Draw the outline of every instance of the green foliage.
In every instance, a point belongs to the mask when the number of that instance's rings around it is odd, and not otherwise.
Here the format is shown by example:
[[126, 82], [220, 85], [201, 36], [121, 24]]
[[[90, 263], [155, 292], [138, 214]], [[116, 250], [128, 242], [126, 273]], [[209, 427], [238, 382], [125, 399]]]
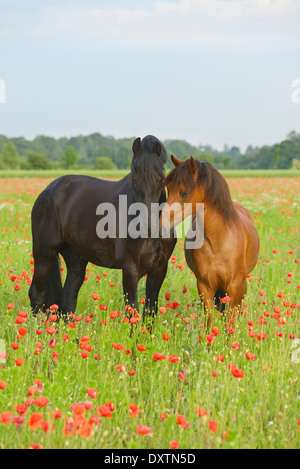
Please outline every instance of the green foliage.
[[198, 153], [194, 155], [195, 158], [203, 162], [206, 162], [212, 164], [210, 165], [214, 165], [214, 157], [211, 153], [205, 152], [201, 153]]
[[50, 169], [54, 166], [53, 165], [49, 159], [44, 155], [40, 153], [29, 152], [28, 157], [28, 162], [30, 166], [30, 168], [35, 169], [40, 169], [44, 170], [46, 169]]
[[[259, 262], [247, 280], [248, 288], [242, 313], [233, 320], [234, 335], [227, 332], [229, 317], [214, 311], [212, 326], [218, 327], [219, 332], [211, 346], [207, 345], [204, 310], [197, 298], [196, 281], [185, 261], [184, 246], [178, 242], [159, 296], [159, 306], [166, 306], [166, 312], [157, 314], [151, 331], [148, 335], [141, 320], [133, 328], [126, 322], [122, 283], [122, 272], [89, 264], [73, 318], [48, 322], [43, 315], [33, 316], [30, 311], [28, 290], [33, 268], [31, 252], [30, 212], [35, 199], [48, 183], [36, 170], [39, 179], [3, 180], [0, 197], [1, 212], [0, 249], [0, 340], [0, 352], [7, 351], [7, 357], [2, 359], [0, 372], [0, 449], [24, 449], [38, 444], [44, 449], [85, 449], [102, 448], [128, 451], [132, 448], [167, 451], [170, 441], [179, 441], [179, 450], [212, 449], [295, 449], [300, 447], [299, 406], [299, 341], [300, 328], [299, 293], [298, 234], [298, 181], [291, 178], [280, 182], [272, 179], [229, 181], [233, 197], [252, 212], [261, 241]], [[115, 405], [111, 418], [101, 417], [97, 409], [109, 401]], [[39, 427], [33, 430], [28, 423], [36, 412], [43, 417]], [[244, 378], [235, 378], [231, 372], [232, 364], [243, 370]], [[138, 435], [137, 425], [150, 426], [151, 435]], [[138, 299], [144, 299], [146, 277], [140, 280]], [[179, 426], [177, 418], [180, 414], [191, 424], [186, 428]], [[42, 408], [35, 401], [42, 395], [49, 402]], [[129, 404], [137, 405], [142, 412], [133, 416]], [[153, 361], [154, 352], [162, 353], [166, 360]], [[67, 268], [61, 258], [61, 275], [65, 281]], [[209, 427], [209, 420], [219, 423], [215, 434]], [[262, 175], [285, 173], [281, 170], [262, 171]], [[255, 334], [266, 333], [266, 340], [258, 340]], [[98, 393], [91, 398], [87, 391], [91, 387]], [[248, 351], [257, 357], [250, 361], [245, 357]], [[20, 338], [19, 327], [26, 327], [26, 334]], [[47, 332], [48, 326], [56, 328], [54, 335]], [[199, 407], [207, 412], [207, 416], [199, 416]], [[18, 367], [15, 359], [24, 359], [24, 364]], [[168, 361], [171, 356], [178, 356], [179, 362]], [[145, 352], [137, 349], [140, 344], [147, 346]], [[120, 316], [112, 317], [110, 311], [117, 311]], [[99, 299], [93, 300], [93, 293], [99, 293]], [[91, 347], [86, 358], [81, 354]], [[35, 391], [33, 396], [29, 396], [29, 387]], [[179, 379], [183, 369], [186, 379]], [[239, 350], [231, 346], [238, 341]], [[164, 340], [163, 334], [168, 334], [170, 340]], [[222, 354], [225, 362], [216, 360]], [[91, 421], [93, 431], [87, 433]], [[123, 350], [111, 346], [120, 344]], [[101, 309], [99, 305], [106, 305], [107, 310]], [[142, 318], [143, 305], [139, 303]], [[121, 363], [123, 371], [116, 369]], [[11, 346], [17, 342], [17, 350]], [[168, 417], [162, 421], [161, 414]]]
[[[38, 153], [46, 156], [49, 161], [53, 162], [55, 166], [67, 169], [79, 167], [87, 169], [95, 167], [96, 159], [103, 157], [109, 158], [118, 169], [129, 169], [131, 165], [132, 153], [132, 144], [135, 137], [118, 139], [111, 136], [104, 136], [98, 133], [89, 135], [55, 139], [45, 136], [37, 136], [34, 140], [29, 141], [22, 137], [10, 139], [0, 134], [0, 151], [5, 156], [0, 158], [0, 169], [15, 169], [19, 167], [21, 157], [21, 168], [27, 167], [23, 159], [27, 160], [28, 153]], [[171, 153], [183, 160], [191, 156], [197, 157], [203, 161], [210, 161], [218, 170], [249, 169], [253, 170], [274, 169], [288, 169], [297, 167], [297, 161], [300, 161], [300, 133], [293, 131], [287, 135], [285, 140], [270, 146], [256, 147], [250, 144], [243, 153], [239, 147], [225, 145], [221, 151], [215, 149], [210, 145], [192, 145], [185, 140], [169, 139], [163, 141], [168, 157], [166, 167], [167, 171], [173, 167], [170, 158]], [[8, 142], [12, 144], [7, 147]]]
[[109, 157], [101, 156], [103, 157], [97, 157], [95, 163], [95, 168], [99, 170], [112, 170], [117, 169], [116, 165], [113, 162]]
[[67, 169], [73, 168], [76, 164], [77, 160], [79, 159], [79, 155], [77, 153], [75, 149], [72, 145], [71, 145], [66, 148], [62, 157], [62, 162], [63, 166]]
[[19, 156], [18, 151], [16, 147], [12, 142], [9, 142], [4, 144], [2, 151], [1, 158], [1, 162], [3, 167], [9, 169], [18, 169], [20, 165]]

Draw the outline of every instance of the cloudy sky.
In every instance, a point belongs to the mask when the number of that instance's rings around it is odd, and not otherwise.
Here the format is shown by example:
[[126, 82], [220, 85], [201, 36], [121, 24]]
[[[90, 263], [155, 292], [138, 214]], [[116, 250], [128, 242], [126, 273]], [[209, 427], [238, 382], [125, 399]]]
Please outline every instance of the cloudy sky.
[[23, 136], [30, 139], [42, 134], [54, 137], [84, 135], [94, 132], [121, 137], [143, 136], [150, 133], [161, 139], [172, 138], [184, 139], [194, 144], [209, 144], [221, 149], [224, 144], [241, 146], [271, 144], [282, 140], [292, 130], [300, 131], [300, 103], [292, 103], [293, 81], [300, 78], [300, 0], [33, 0], [0, 0], [0, 79], [6, 83], [6, 104], [0, 103], [0, 133], [9, 136]]

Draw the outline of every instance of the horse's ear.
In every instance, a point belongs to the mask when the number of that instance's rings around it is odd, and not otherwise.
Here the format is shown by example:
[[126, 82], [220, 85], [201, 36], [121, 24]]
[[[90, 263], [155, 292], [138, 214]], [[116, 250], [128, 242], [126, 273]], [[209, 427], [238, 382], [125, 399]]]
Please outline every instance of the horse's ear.
[[197, 165], [195, 159], [191, 156], [189, 161], [189, 165], [190, 169], [194, 175], [197, 171]]
[[174, 166], [176, 167], [182, 163], [182, 161], [174, 156], [175, 155], [171, 154], [171, 160]]
[[132, 148], [134, 155], [136, 155], [140, 152], [141, 148], [141, 139], [139, 136], [138, 139], [137, 137], [133, 143]]
[[154, 142], [154, 146], [153, 147], [154, 151], [157, 156], [160, 156], [161, 152], [161, 144], [158, 142]]

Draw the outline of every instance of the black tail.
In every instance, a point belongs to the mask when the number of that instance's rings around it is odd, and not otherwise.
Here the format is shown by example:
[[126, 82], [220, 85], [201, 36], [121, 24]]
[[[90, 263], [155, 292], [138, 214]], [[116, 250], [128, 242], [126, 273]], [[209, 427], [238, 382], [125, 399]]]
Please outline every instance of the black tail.
[[220, 301], [220, 297], [221, 298], [225, 297], [226, 293], [221, 289], [218, 289], [215, 294], [214, 297], [214, 299], [215, 305], [218, 311], [223, 312], [225, 309], [225, 304]]
[[57, 256], [51, 269], [48, 280], [46, 296], [45, 303], [45, 310], [54, 304], [60, 305], [62, 290], [62, 286], [60, 266], [59, 257]]

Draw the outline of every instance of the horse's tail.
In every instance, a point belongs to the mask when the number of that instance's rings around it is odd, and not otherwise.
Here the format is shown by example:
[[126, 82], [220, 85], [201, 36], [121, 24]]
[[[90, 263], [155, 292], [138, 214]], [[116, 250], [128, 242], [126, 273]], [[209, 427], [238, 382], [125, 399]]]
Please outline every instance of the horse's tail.
[[46, 309], [55, 304], [60, 305], [62, 291], [62, 287], [61, 274], [60, 267], [59, 256], [56, 256], [54, 263], [51, 269], [49, 274], [47, 287], [46, 294], [45, 305]]
[[218, 311], [223, 312], [225, 309], [225, 304], [220, 301], [221, 298], [225, 297], [226, 293], [221, 289], [218, 289], [215, 294], [214, 297], [214, 299], [215, 305]]

